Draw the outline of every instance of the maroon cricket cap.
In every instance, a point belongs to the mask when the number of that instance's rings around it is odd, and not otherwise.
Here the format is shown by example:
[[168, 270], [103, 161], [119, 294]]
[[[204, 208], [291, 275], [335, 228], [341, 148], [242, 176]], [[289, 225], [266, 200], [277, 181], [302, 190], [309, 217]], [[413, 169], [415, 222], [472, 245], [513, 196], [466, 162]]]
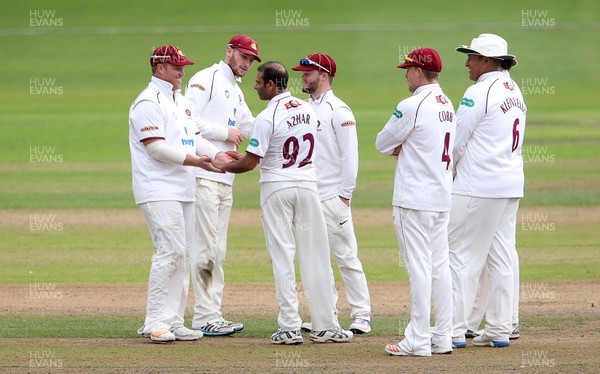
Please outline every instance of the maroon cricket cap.
[[292, 68], [292, 70], [299, 71], [306, 71], [317, 70], [325, 72], [334, 77], [336, 73], [336, 64], [332, 57], [328, 55], [320, 53], [314, 53], [316, 54], [311, 54], [306, 58], [300, 59], [300, 64]]
[[419, 48], [414, 50], [405, 56], [405, 62], [397, 66], [398, 68], [402, 68], [404, 69], [413, 66], [420, 67], [421, 69], [436, 72], [441, 72], [442, 68], [442, 63], [441, 59], [439, 55], [434, 49], [430, 48]]
[[261, 59], [258, 54], [258, 45], [256, 41], [250, 37], [245, 35], [237, 35], [232, 37], [228, 44], [228, 46], [236, 49], [245, 54], [250, 55], [255, 57], [258, 62], [261, 62]]
[[188, 60], [182, 50], [175, 46], [171, 45], [164, 45], [155, 49], [150, 57], [150, 65], [155, 66], [161, 63], [169, 63], [178, 66], [182, 66], [194, 64], [194, 62]]

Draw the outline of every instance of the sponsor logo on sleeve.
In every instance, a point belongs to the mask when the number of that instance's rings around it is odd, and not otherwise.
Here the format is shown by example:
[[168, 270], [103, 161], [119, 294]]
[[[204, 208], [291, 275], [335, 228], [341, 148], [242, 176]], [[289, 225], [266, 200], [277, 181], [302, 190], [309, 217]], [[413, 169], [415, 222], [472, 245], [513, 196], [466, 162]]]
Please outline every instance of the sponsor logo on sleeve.
[[399, 119], [402, 118], [403, 114], [398, 108], [396, 108], [393, 113], [394, 116]]
[[141, 132], [147, 132], [152, 131], [159, 130], [159, 128], [155, 126], [146, 126], [141, 129]]
[[197, 88], [202, 91], [205, 91], [205, 88], [200, 84], [193, 84], [189, 87], [193, 88]]
[[469, 107], [473, 107], [474, 105], [474, 101], [465, 97], [464, 96], [461, 100], [460, 105], [463, 105]]
[[255, 138], [251, 138], [253, 139], [250, 139], [249, 144], [250, 146], [257, 147], [259, 145], [259, 141]]
[[341, 127], [355, 126], [355, 122], [350, 120], [350, 121], [343, 122], [341, 125]]

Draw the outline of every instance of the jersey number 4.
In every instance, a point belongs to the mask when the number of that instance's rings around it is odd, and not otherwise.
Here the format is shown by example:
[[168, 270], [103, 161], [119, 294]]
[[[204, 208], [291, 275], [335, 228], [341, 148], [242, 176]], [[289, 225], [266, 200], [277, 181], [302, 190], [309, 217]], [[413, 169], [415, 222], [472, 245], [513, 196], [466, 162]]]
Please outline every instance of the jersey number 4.
[[447, 171], [451, 162], [451, 157], [449, 153], [450, 134], [448, 131], [445, 135], [444, 142], [444, 146], [441, 160], [446, 163], [446, 169]]
[[[290, 137], [285, 141], [282, 152], [283, 158], [288, 161], [282, 165], [282, 168], [287, 168], [293, 166], [296, 162], [300, 149], [300, 141], [295, 137]], [[305, 166], [312, 163], [312, 160], [311, 160], [314, 148], [314, 137], [312, 133], [308, 133], [303, 135], [302, 139], [303, 143], [309, 141], [309, 148], [307, 156], [298, 164], [298, 168]]]

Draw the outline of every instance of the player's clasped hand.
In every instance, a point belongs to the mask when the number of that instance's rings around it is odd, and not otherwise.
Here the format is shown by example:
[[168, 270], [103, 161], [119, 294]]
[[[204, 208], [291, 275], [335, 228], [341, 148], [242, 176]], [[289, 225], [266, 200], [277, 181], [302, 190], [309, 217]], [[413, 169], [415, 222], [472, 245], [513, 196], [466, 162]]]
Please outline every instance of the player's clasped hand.
[[227, 164], [232, 162], [236, 160], [237, 159], [232, 158], [227, 152], [219, 152], [216, 156], [212, 161], [212, 165], [219, 170], [218, 172], [224, 173], [225, 171], [225, 167]]
[[236, 148], [241, 144], [243, 140], [243, 136], [241, 131], [237, 129], [233, 128], [229, 128], [228, 131], [228, 136], [226, 140], [231, 143], [235, 144]]
[[245, 156], [241, 153], [236, 151], [227, 151], [226, 154], [230, 156], [233, 160], [239, 160]]
[[[219, 163], [216, 159], [214, 160], [209, 157], [209, 156], [204, 155], [198, 157], [194, 166], [199, 167], [205, 170], [220, 173], [225, 173], [218, 167]], [[217, 165], [214, 164], [216, 163]]]

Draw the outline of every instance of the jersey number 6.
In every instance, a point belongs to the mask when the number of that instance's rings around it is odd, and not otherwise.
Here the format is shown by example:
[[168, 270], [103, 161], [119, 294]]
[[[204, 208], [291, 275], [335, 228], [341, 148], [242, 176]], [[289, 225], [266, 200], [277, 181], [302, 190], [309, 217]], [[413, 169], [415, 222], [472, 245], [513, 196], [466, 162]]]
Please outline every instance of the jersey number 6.
[[518, 132], [517, 127], [519, 124], [520, 123], [519, 118], [516, 118], [513, 125], [513, 130], [512, 135], [513, 133], [512, 152], [514, 152], [517, 148], [519, 143], [520, 135], [519, 130]]
[[[287, 168], [293, 166], [296, 162], [297, 157], [299, 153], [300, 145], [298, 138], [294, 137], [289, 137], [285, 142], [283, 147], [282, 154], [283, 158], [289, 162], [282, 165], [282, 168]], [[304, 134], [302, 138], [303, 142], [308, 141], [309, 143], [309, 148], [307, 156], [298, 164], [298, 169], [304, 166], [312, 163], [312, 157], [314, 146], [314, 137], [312, 133], [308, 133]]]

